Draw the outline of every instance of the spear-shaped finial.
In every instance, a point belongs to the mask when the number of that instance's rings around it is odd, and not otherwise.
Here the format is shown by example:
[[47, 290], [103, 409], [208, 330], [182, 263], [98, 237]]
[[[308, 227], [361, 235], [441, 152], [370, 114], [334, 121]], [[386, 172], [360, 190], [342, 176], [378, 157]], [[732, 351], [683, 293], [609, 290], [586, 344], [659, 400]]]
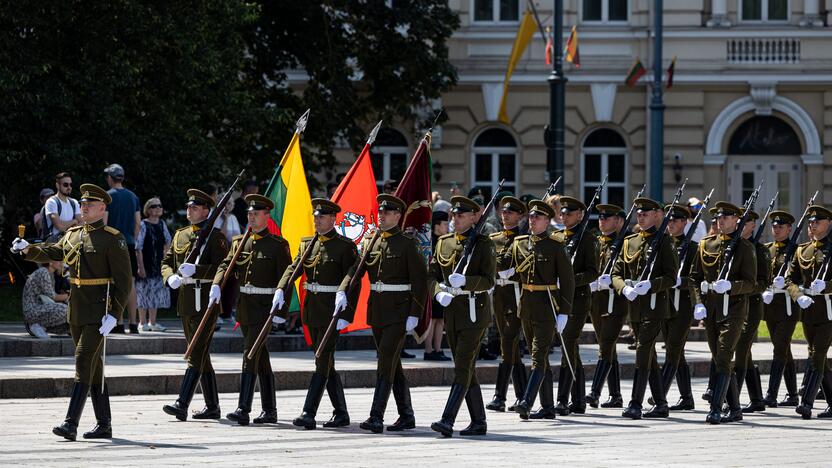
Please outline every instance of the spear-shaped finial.
[[374, 142], [382, 125], [383, 121], [384, 120], [380, 120], [370, 133], [367, 140], [366, 144], [371, 146]]
[[309, 116], [312, 109], [307, 109], [297, 121], [296, 124], [296, 133], [303, 133], [307, 125]]

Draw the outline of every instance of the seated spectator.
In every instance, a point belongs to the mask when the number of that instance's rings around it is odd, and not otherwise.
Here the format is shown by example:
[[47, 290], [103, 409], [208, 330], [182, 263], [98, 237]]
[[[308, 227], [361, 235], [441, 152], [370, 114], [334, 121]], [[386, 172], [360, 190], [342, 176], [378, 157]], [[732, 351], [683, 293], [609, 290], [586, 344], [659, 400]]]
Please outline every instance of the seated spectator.
[[139, 234], [136, 239], [137, 277], [135, 284], [136, 288], [139, 328], [143, 331], [155, 331], [164, 332], [167, 328], [157, 322], [157, 309], [170, 307], [170, 294], [162, 279], [161, 270], [161, 261], [171, 241], [171, 235], [165, 224], [160, 218], [164, 212], [160, 199], [155, 197], [150, 199], [144, 204], [143, 211], [146, 218], [141, 221]]
[[29, 276], [24, 286], [22, 299], [24, 323], [29, 333], [37, 338], [48, 339], [50, 334], [67, 334], [69, 329], [67, 321], [68, 302], [69, 294], [56, 294], [53, 275], [56, 272], [62, 273], [65, 265], [60, 261], [53, 261], [41, 266]]

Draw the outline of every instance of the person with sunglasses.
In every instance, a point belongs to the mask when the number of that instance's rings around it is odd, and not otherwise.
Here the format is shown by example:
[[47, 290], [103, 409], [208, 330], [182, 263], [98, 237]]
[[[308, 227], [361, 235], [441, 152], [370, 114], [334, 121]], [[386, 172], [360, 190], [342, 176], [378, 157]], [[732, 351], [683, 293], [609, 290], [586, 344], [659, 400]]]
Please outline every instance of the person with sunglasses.
[[171, 235], [165, 223], [160, 219], [164, 211], [159, 197], [153, 197], [146, 201], [143, 210], [145, 217], [141, 222], [139, 234], [136, 238], [136, 250], [137, 276], [135, 284], [136, 290], [139, 328], [143, 332], [153, 331], [158, 332], [165, 332], [167, 328], [157, 322], [157, 309], [170, 307], [170, 292], [162, 280], [161, 267], [162, 259], [171, 242]]
[[61, 172], [55, 176], [55, 186], [57, 193], [49, 197], [44, 204], [44, 215], [42, 218], [46, 224], [47, 242], [56, 242], [60, 237], [64, 233], [70, 228], [81, 224], [81, 214], [78, 201], [70, 196], [73, 186], [72, 176], [67, 172]]

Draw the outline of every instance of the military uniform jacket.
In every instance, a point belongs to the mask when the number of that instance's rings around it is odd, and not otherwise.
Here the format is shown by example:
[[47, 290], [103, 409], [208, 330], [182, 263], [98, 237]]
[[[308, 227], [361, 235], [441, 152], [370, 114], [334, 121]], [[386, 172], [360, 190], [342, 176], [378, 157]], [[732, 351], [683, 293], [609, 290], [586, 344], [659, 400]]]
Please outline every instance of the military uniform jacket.
[[[319, 236], [303, 266], [307, 284], [316, 283], [323, 286], [330, 286], [339, 287], [341, 282], [358, 258], [357, 249], [352, 240], [338, 234], [334, 229], [325, 235]], [[310, 327], [326, 327], [330, 322], [334, 311], [335, 297], [335, 292], [321, 292], [305, 291], [302, 312], [302, 319], [304, 324]], [[283, 288], [297, 269], [302, 255], [314, 237], [302, 238], [298, 253], [294, 261], [285, 271], [277, 286]], [[349, 322], [354, 321], [355, 307], [360, 291], [361, 281], [358, 281], [352, 295], [348, 299], [348, 307], [340, 313], [339, 317]]]
[[[519, 294], [515, 296], [515, 285], [510, 284], [494, 286], [494, 308], [499, 308], [505, 313], [516, 313], [517, 305], [519, 301]], [[501, 256], [509, 251], [514, 240], [520, 233], [519, 226], [494, 233], [489, 236], [494, 245], [497, 257]], [[517, 290], [519, 293], [519, 286]]]
[[[117, 317], [121, 316], [132, 288], [133, 282], [129, 255], [124, 237], [117, 229], [104, 225], [103, 219], [92, 223], [70, 228], [56, 243], [32, 245], [25, 256], [26, 260], [35, 262], [62, 261], [69, 266], [70, 280], [71, 285], [68, 312], [68, 322], [73, 325], [100, 325], [102, 317], [108, 312]], [[109, 311], [106, 311], [108, 281], [110, 298]]]
[[[381, 233], [367, 256], [366, 269], [371, 284], [382, 283], [388, 285], [410, 285], [410, 291], [393, 291], [379, 292], [371, 290], [368, 301], [367, 324], [378, 327], [405, 322], [408, 316], [421, 317], [427, 300], [427, 268], [425, 260], [419, 252], [417, 242], [413, 237], [403, 233], [398, 226]], [[355, 263], [341, 282], [339, 290], [346, 291], [358, 265]], [[366, 238], [362, 243], [362, 253], [371, 242], [371, 238]]]
[[[257, 233], [252, 233], [247, 240], [234, 265], [229, 266], [236, 251], [239, 247], [244, 235], [234, 237], [227, 255], [217, 268], [214, 278], [213, 283], [219, 285], [225, 273], [229, 267], [233, 268], [233, 275], [240, 287], [251, 287], [269, 289], [274, 288], [286, 268], [292, 262], [288, 242], [281, 237], [269, 233], [267, 229]], [[258, 325], [264, 323], [270, 312], [273, 294], [245, 294], [241, 289], [237, 303], [237, 321], [242, 325]]]
[[[491, 311], [489, 290], [495, 286], [496, 260], [495, 245], [488, 236], [479, 234], [476, 239], [476, 243], [465, 271], [466, 283], [461, 289], [469, 294], [458, 294], [444, 310], [444, 319], [449, 330], [457, 330], [469, 328], [486, 328], [490, 323]], [[448, 277], [453, 273], [463, 254], [464, 245], [468, 236], [451, 233], [440, 237], [437, 241], [435, 252], [430, 264], [429, 273], [433, 286], [433, 295], [443, 290], [441, 284], [449, 287]], [[476, 320], [472, 322], [470, 312], [470, 293], [474, 293], [474, 307]]]
[[[647, 294], [638, 297], [628, 304], [631, 320], [636, 321], [646, 318], [652, 320], [669, 318], [671, 308], [668, 291], [675, 285], [678, 268], [678, 256], [670, 240], [665, 237], [658, 247], [659, 250], [655, 258], [655, 264], [649, 279], [651, 283], [651, 287]], [[656, 233], [656, 227], [626, 237], [622, 246], [622, 251], [615, 263], [612, 274], [612, 286], [619, 295], [628, 284], [634, 287], [643, 270], [647, 267], [647, 260], [649, 247]], [[655, 308], [651, 308], [651, 294], [656, 294], [655, 303]]]
[[[554, 238], [548, 232], [540, 236], [532, 235], [516, 236], [510, 250], [498, 258], [498, 269], [502, 271], [515, 267], [515, 277], [525, 286], [521, 292], [521, 304], [519, 313], [521, 318], [535, 322], [554, 322], [555, 318], [551, 303], [544, 285], [549, 285], [559, 314], [572, 315], [575, 280], [571, 262], [562, 243]], [[540, 289], [532, 291], [528, 289], [529, 286]]]
[[753, 244], [755, 253], [756, 271], [756, 283], [749, 296], [749, 304], [762, 304], [762, 298], [761, 294], [771, 285], [772, 279], [770, 268], [771, 261], [768, 247], [758, 242]]
[[[224, 234], [217, 229], [213, 229], [208, 237], [192, 278], [198, 280], [201, 284], [200, 291], [201, 295], [199, 312], [196, 310], [195, 291], [195, 284], [184, 284], [178, 288], [177, 309], [178, 315], [185, 317], [203, 314], [207, 308], [208, 300], [208, 294], [218, 266], [226, 257], [229, 249], [227, 240]], [[176, 274], [179, 267], [186, 259], [197, 239], [200, 229], [204, 228], [205, 220], [199, 225], [192, 225], [181, 228], [175, 232], [171, 244], [162, 261], [162, 277], [166, 284], [171, 275]], [[217, 305], [214, 310], [219, 310], [221, 306]]]
[[714, 317], [719, 321], [728, 318], [746, 318], [748, 311], [748, 297], [756, 288], [756, 275], [757, 269], [753, 246], [747, 239], [740, 239], [736, 246], [732, 264], [727, 277], [733, 287], [728, 291], [729, 299], [728, 313], [727, 318], [723, 313], [723, 295], [709, 290], [703, 297], [701, 290], [701, 282], [706, 281], [711, 284], [716, 281], [725, 259], [725, 250], [730, 240], [730, 236], [720, 235], [709, 235], [700, 241], [696, 260], [693, 265], [691, 276], [695, 284], [700, 286], [692, 290], [696, 303], [701, 303], [706, 306], [709, 316]]
[[[681, 277], [681, 283], [679, 287], [679, 311], [673, 307], [675, 295], [675, 289], [671, 289], [670, 293], [671, 311], [671, 316], [677, 316], [681, 313], [693, 320], [693, 305], [691, 301], [691, 291], [699, 287], [690, 276], [693, 265], [697, 260], [698, 256], [698, 243], [691, 240], [685, 254], [686, 259], [683, 265], [680, 257], [680, 265], [681, 271], [676, 270], [680, 279]], [[684, 240], [684, 235], [671, 237], [674, 250], [679, 254], [679, 248]]]
[[[764, 305], [764, 319], [768, 322], [775, 321], [799, 321], [801, 314], [801, 310], [798, 305], [794, 302], [786, 289], [786, 294], [775, 292], [772, 302], [768, 305]], [[769, 251], [769, 257], [770, 261], [768, 265], [771, 279], [778, 274], [785, 260], [787, 242], [771, 242], [765, 245]], [[787, 301], [791, 302], [790, 309], [791, 315], [788, 314], [786, 303]]]
[[[824, 251], [831, 247], [832, 240], [828, 235], [823, 240], [804, 243], [799, 246], [794, 256], [789, 277], [787, 279], [787, 287], [792, 299], [796, 300], [808, 291], [812, 281], [816, 278], [824, 260]], [[829, 317], [832, 313], [827, 310], [826, 300], [824, 296], [819, 295], [812, 297], [815, 302], [806, 309], [802, 310], [802, 321], [808, 325], [816, 325], [832, 321]], [[822, 279], [827, 282], [824, 294], [832, 293], [829, 280], [830, 276], [829, 271]]]
[[[599, 275], [598, 261], [600, 254], [600, 250], [597, 238], [586, 232], [577, 246], [572, 265], [575, 279], [575, 288], [572, 307], [574, 315], [588, 313], [591, 303], [591, 292], [589, 284], [597, 279]], [[557, 240], [561, 240], [566, 247], [577, 233], [569, 229], [557, 230], [553, 235]]]
[[[622, 295], [614, 294], [614, 291], [605, 289], [592, 293], [592, 297], [591, 306], [594, 313], [603, 315], [621, 315], [627, 312], [628, 302]], [[598, 271], [602, 272], [604, 268], [610, 260], [612, 253], [612, 246], [615, 240], [615, 235], [607, 236], [602, 234], [598, 238], [599, 251], [598, 264]], [[612, 313], [609, 314], [609, 297], [611, 293], [613, 296], [613, 306]]]

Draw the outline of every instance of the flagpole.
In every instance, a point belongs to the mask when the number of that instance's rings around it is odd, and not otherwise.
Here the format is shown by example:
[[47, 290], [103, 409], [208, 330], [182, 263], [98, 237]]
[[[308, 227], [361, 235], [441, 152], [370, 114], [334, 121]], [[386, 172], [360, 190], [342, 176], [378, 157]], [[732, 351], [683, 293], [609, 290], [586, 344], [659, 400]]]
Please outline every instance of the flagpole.
[[[302, 134], [305, 129], [307, 125], [311, 109], [307, 109], [301, 117], [296, 121], [296, 125], [295, 134]], [[269, 194], [273, 188], [282, 171], [283, 165], [283, 161], [282, 156], [276, 168], [274, 173], [264, 193]]]
[[564, 175], [564, 138], [565, 116], [565, 88], [567, 80], [563, 73], [563, 0], [554, 0], [554, 49], [551, 73], [547, 80], [550, 87], [550, 122], [544, 130], [544, 139], [547, 149], [547, 172], [551, 183]]
[[654, 6], [653, 75], [652, 95], [650, 105], [650, 136], [649, 185], [651, 192], [651, 197], [656, 200], [663, 200], [663, 164], [664, 142], [663, 136], [664, 130], [664, 111], [662, 81], [663, 71], [662, 67], [663, 47], [663, 0], [655, 0]]

